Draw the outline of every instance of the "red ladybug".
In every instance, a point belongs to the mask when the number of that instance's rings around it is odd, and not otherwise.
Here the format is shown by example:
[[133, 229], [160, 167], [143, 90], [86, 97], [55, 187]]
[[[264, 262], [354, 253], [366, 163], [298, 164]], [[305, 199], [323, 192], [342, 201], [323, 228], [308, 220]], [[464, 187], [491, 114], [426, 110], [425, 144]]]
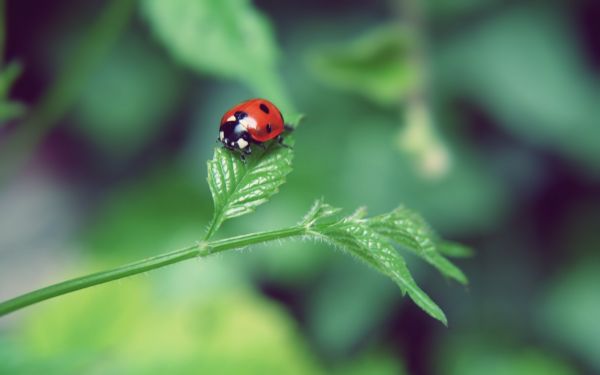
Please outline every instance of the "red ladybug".
[[282, 144], [282, 134], [285, 128], [283, 116], [277, 107], [271, 102], [265, 99], [255, 98], [243, 102], [235, 106], [226, 112], [221, 119], [219, 139], [227, 149], [241, 152], [242, 158], [251, 153], [250, 143], [261, 144], [267, 141], [277, 138], [280, 144]]

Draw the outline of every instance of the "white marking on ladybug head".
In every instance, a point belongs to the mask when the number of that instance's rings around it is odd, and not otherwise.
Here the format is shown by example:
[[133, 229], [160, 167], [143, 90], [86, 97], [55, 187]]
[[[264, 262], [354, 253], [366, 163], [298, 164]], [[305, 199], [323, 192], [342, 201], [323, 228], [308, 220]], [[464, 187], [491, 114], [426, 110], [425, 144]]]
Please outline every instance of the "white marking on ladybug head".
[[218, 136], [220, 136], [220, 140], [223, 141], [224, 137], [224, 132], [222, 131], [220, 131], [220, 135]]
[[252, 117], [250, 116], [248, 116], [240, 120], [239, 119], [239, 123], [247, 130], [248, 129], [255, 129], [257, 128], [257, 124], [256, 120]]
[[243, 149], [248, 146], [248, 142], [242, 138], [239, 138], [237, 142], [240, 149]]
[[229, 119], [228, 117], [226, 121], [228, 122], [232, 121], [236, 121], [236, 117], [233, 115], [229, 117]]

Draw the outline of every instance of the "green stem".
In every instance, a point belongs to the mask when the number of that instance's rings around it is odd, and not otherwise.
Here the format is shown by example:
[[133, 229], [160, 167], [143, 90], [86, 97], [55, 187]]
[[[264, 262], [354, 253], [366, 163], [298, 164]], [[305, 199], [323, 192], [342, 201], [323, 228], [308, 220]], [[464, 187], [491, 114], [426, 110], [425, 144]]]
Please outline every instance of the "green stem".
[[208, 254], [212, 254], [233, 249], [242, 248], [251, 245], [286, 238], [305, 235], [307, 233], [307, 229], [303, 226], [294, 226], [292, 227], [270, 231], [259, 232], [227, 238], [227, 239], [213, 241], [208, 243]]
[[152, 270], [157, 269], [192, 258], [207, 256], [214, 253], [241, 248], [251, 245], [290, 237], [299, 236], [306, 234], [306, 228], [301, 226], [296, 226], [288, 228], [248, 234], [210, 242], [205, 242], [135, 262], [109, 270], [91, 274], [62, 282], [30, 292], [0, 303], [0, 316], [2, 316], [39, 302], [72, 292]]
[[210, 223], [207, 231], [205, 235], [204, 240], [207, 241], [211, 238], [219, 227], [222, 222], [222, 216], [223, 215], [216, 211], [215, 212], [212, 219]]

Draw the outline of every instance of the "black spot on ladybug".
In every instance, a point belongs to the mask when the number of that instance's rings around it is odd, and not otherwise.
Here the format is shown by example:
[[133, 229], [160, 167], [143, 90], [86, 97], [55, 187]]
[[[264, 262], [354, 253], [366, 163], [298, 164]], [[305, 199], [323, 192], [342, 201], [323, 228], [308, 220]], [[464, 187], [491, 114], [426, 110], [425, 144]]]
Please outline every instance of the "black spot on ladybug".
[[237, 120], [240, 120], [248, 116], [246, 112], [240, 111], [238, 111], [234, 113], [234, 117], [235, 116]]
[[263, 103], [262, 102], [259, 106], [260, 110], [267, 114], [269, 114], [269, 108]]
[[270, 123], [266, 125], [266, 127], [267, 133], [271, 133], [272, 131], [272, 127]]

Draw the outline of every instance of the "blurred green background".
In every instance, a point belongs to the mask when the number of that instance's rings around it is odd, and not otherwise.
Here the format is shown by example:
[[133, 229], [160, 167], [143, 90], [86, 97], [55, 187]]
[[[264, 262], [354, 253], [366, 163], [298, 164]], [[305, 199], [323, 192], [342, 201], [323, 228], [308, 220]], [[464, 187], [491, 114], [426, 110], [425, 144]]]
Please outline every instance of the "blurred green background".
[[253, 214], [225, 223], [219, 237], [294, 224], [318, 196], [348, 211], [365, 204], [374, 215], [403, 204], [421, 212], [444, 237], [473, 246], [476, 256], [458, 262], [471, 280], [466, 289], [440, 277], [433, 269], [408, 257], [418, 282], [447, 312], [450, 327], [443, 327], [401, 296], [397, 287], [383, 276], [320, 243], [288, 241], [181, 264], [44, 302], [0, 319], [0, 374], [188, 374], [511, 374], [600, 374], [600, 89], [600, 4], [596, 1], [409, 0], [401, 1], [140, 0], [81, 1], [0, 0], [5, 8], [0, 95], [0, 300], [61, 280], [184, 246], [200, 239], [213, 209], [206, 181], [206, 163], [214, 150], [220, 116], [231, 106], [250, 97], [265, 96], [280, 106], [285, 115], [299, 111], [307, 116], [296, 133], [294, 170], [279, 194]]

